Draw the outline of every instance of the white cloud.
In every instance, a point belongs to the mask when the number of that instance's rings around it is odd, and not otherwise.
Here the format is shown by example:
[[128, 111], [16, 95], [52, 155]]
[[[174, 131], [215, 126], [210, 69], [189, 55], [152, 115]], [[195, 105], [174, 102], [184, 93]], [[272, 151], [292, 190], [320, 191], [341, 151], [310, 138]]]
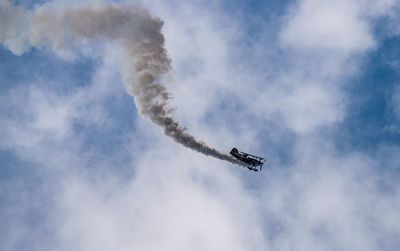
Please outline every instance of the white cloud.
[[[398, 244], [397, 238], [400, 234], [400, 227], [387, 223], [394, 219], [400, 203], [397, 197], [399, 187], [383, 175], [376, 173], [385, 171], [373, 169], [374, 161], [364, 155], [335, 152], [324, 139], [313, 139], [312, 145], [309, 139], [298, 142], [297, 150], [298, 158], [292, 170], [277, 170], [271, 173], [264, 184], [263, 194], [266, 221], [275, 225], [277, 232], [271, 242], [273, 250], [291, 250], [295, 249], [318, 250], [350, 249], [355, 250], [375, 250], [380, 249], [393, 250]], [[387, 187], [382, 190], [382, 185]]]
[[[192, 152], [164, 137], [156, 126], [143, 119], [138, 120], [135, 131], [124, 131], [128, 142], [123, 148], [122, 156], [135, 154], [135, 159], [121, 164], [116, 156], [100, 156], [99, 152], [86, 153], [80, 133], [73, 128], [73, 123], [87, 123], [96, 128], [122, 121], [111, 121], [104, 100], [108, 97], [117, 97], [123, 88], [116, 74], [120, 56], [117, 48], [108, 48], [104, 54], [104, 63], [95, 73], [91, 83], [71, 95], [59, 96], [45, 89], [19, 90], [17, 100], [26, 99], [29, 109], [25, 110], [18, 101], [12, 104], [13, 110], [19, 112], [28, 122], [9, 116], [2, 117], [3, 140], [1, 146], [16, 152], [23, 158], [49, 167], [58, 166], [63, 172], [42, 171], [43, 175], [57, 180], [57, 189], [52, 194], [55, 205], [46, 221], [51, 224], [56, 241], [43, 249], [53, 250], [234, 250], [394, 250], [399, 244], [400, 229], [396, 224], [400, 205], [398, 185], [374, 169], [376, 162], [373, 158], [357, 153], [341, 153], [330, 143], [335, 135], [319, 134], [321, 128], [333, 126], [342, 119], [346, 112], [343, 87], [358, 68], [356, 63], [350, 71], [351, 52], [361, 52], [371, 47], [374, 40], [369, 32], [371, 26], [346, 2], [327, 2], [303, 1], [293, 13], [281, 34], [282, 41], [295, 48], [287, 53], [270, 44], [258, 48], [281, 53], [282, 61], [275, 64], [276, 71], [265, 74], [250, 66], [241, 71], [236, 71], [243, 62], [231, 62], [228, 56], [250, 48], [228, 41], [235, 38], [231, 27], [226, 30], [216, 25], [221, 17], [217, 11], [197, 10], [198, 5], [185, 2], [186, 16], [177, 15], [178, 7], [157, 1], [146, 3], [166, 21], [165, 29], [168, 49], [174, 63], [176, 80], [167, 84], [175, 97], [173, 102], [178, 108], [176, 114], [193, 134], [223, 149], [236, 144], [248, 147], [272, 148], [262, 135], [273, 119], [279, 120], [279, 128], [267, 134], [294, 134], [294, 148], [288, 146], [287, 152], [295, 151], [287, 166], [273, 165], [256, 174]], [[14, 227], [8, 239], [14, 243], [30, 225], [24, 222]], [[226, 111], [219, 111], [219, 91], [227, 91], [236, 101], [223, 100], [229, 105]], [[106, 169], [96, 169], [91, 162], [95, 158], [108, 160]], [[353, 37], [339, 38], [337, 45], [328, 40], [353, 32]], [[267, 57], [253, 65], [276, 63]], [[348, 27], [335, 18], [333, 12], [350, 23]], [[124, 170], [130, 177], [113, 174], [112, 170]], [[231, 125], [222, 122], [228, 115], [234, 117]], [[310, 6], [322, 12], [309, 12], [304, 6]], [[212, 124], [206, 119], [211, 115], [217, 118]], [[62, 141], [56, 145], [52, 139], [58, 136]], [[319, 24], [331, 26], [329, 31], [321, 28]], [[387, 191], [382, 191], [381, 184], [387, 184]], [[321, 13], [326, 13], [328, 20], [322, 18]], [[327, 6], [335, 7], [330, 14]], [[397, 154], [398, 149], [394, 149], [390, 156]], [[302, 31], [308, 38], [299, 37]], [[357, 44], [362, 37], [368, 39]], [[346, 52], [336, 54], [339, 49]]]
[[301, 134], [308, 133], [319, 127], [332, 124], [341, 120], [343, 116], [343, 111], [342, 113], [343, 106], [340, 102], [340, 97], [336, 97], [334, 93], [328, 91], [327, 88], [316, 86], [303, 86], [296, 89], [282, 97], [282, 101], [278, 103], [283, 114], [283, 118], [287, 125], [296, 132]]
[[[193, 176], [193, 169], [187, 166], [188, 161], [186, 152], [168, 151], [160, 155], [174, 154], [173, 163], [163, 163], [164, 157], [157, 154], [151, 153], [141, 163], [141, 167], [134, 180], [126, 185], [120, 185], [94, 184], [85, 180], [65, 180], [65, 193], [60, 199], [60, 210], [63, 216], [60, 226], [59, 237], [66, 250], [73, 248], [88, 250], [108, 250], [112, 249], [127, 250], [138, 248], [145, 250], [178, 250], [182, 249], [201, 250], [219, 250], [223, 249], [236, 250], [245, 250], [256, 247], [256, 250], [262, 250], [261, 233], [259, 228], [251, 223], [257, 222], [255, 216], [247, 215], [246, 208], [251, 214], [251, 201], [244, 195], [240, 195], [236, 178], [222, 169], [214, 171], [220, 176], [209, 176], [209, 170], [200, 176]], [[196, 168], [203, 168], [204, 162], [200, 160], [193, 163]], [[215, 189], [208, 190], [208, 186], [216, 186]], [[206, 187], [203, 182], [208, 180]]]
[[281, 34], [281, 38], [283, 45], [287, 45], [294, 48], [315, 49], [321, 48], [326, 49], [344, 51], [348, 53], [363, 51], [372, 47], [375, 42], [373, 37], [370, 32], [370, 28], [367, 21], [360, 12], [360, 7], [357, 1], [341, 1], [343, 0], [333, 1], [304, 0], [299, 2], [297, 6], [288, 14], [287, 21]]

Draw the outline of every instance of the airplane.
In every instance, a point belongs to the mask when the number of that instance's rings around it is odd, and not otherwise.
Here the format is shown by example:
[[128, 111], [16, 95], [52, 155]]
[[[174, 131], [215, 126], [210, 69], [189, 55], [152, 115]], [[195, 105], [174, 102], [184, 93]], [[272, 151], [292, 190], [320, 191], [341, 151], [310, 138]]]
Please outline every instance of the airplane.
[[[246, 167], [250, 170], [257, 172], [257, 171], [261, 171], [265, 160], [264, 158], [253, 155], [246, 153], [238, 151], [238, 149], [237, 148], [233, 148], [229, 153], [237, 159], [246, 164]], [[259, 169], [257, 168], [260, 167]]]

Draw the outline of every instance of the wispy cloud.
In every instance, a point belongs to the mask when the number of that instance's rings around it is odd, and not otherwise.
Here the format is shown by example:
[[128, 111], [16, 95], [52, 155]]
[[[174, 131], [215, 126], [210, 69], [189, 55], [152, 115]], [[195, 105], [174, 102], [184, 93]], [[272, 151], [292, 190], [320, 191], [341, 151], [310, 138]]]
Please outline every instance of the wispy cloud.
[[[172, 60], [173, 73], [166, 85], [173, 95], [172, 104], [176, 107], [175, 116], [196, 136], [227, 150], [234, 145], [272, 154], [266, 157], [274, 163], [257, 175], [185, 149], [164, 137], [156, 127], [137, 116], [137, 112], [124, 92], [118, 66], [124, 58], [123, 50], [115, 43], [89, 42], [48, 57], [61, 56], [72, 64], [81, 57], [93, 57], [97, 67], [88, 83], [84, 84], [71, 81], [44, 85], [28, 79], [1, 94], [1, 152], [10, 156], [4, 167], [9, 175], [0, 170], [1, 194], [0, 218], [6, 223], [0, 225], [0, 248], [6, 250], [21, 250], [28, 246], [35, 250], [137, 250], [338, 250], [395, 250], [399, 245], [400, 229], [398, 225], [400, 204], [399, 195], [397, 146], [381, 144], [373, 156], [353, 147], [345, 151], [336, 145], [337, 131], [346, 126], [342, 124], [349, 112], [348, 100], [353, 98], [347, 90], [363, 72], [364, 60], [380, 46], [380, 37], [374, 33], [375, 21], [393, 14], [394, 1], [376, 1], [371, 8], [369, 1], [298, 1], [285, 7], [285, 16], [270, 18], [276, 27], [266, 24], [262, 16], [258, 18], [261, 32], [256, 35], [246, 29], [246, 20], [237, 18], [216, 4], [211, 8], [204, 2], [154, 1], [144, 3], [151, 13], [163, 19], [167, 50]], [[55, 84], [63, 85], [65, 93], [52, 90], [48, 87]], [[397, 91], [386, 100], [396, 107]], [[61, 8], [71, 8], [67, 2]]]

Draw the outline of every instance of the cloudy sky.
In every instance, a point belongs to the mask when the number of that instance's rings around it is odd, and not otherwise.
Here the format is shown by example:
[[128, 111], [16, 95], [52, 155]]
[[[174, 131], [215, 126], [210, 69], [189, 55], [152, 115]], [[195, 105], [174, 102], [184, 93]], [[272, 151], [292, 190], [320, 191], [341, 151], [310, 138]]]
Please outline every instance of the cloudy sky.
[[[200, 0], [86, 1], [0, 0], [0, 250], [66, 250], [100, 251], [117, 250], [229, 250], [233, 251], [262, 250], [398, 250], [400, 243], [400, 3], [396, 0], [330, 0], [264, 1], [260, 0], [206, 1]], [[171, 94], [170, 105], [175, 108], [173, 116], [196, 138], [223, 152], [227, 152], [235, 146], [244, 151], [267, 157], [269, 164], [259, 173], [250, 172], [245, 168], [197, 153], [164, 136], [162, 129], [143, 116], [124, 83], [124, 65], [128, 55], [119, 40], [96, 36], [82, 39], [59, 37], [69, 24], [47, 22], [49, 29], [42, 29], [43, 42], [25, 37], [30, 22], [23, 18], [47, 9], [58, 14], [83, 8], [100, 9], [110, 5], [136, 9], [138, 3], [164, 22], [165, 46], [173, 67], [163, 78], [162, 83]]]

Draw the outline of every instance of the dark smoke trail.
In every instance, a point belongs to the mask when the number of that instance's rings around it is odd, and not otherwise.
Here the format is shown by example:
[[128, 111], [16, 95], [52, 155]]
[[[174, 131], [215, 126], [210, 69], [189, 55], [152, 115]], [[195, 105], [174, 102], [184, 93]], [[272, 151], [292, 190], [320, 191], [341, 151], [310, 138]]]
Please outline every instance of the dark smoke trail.
[[71, 42], [81, 43], [86, 40], [105, 39], [118, 41], [122, 44], [128, 59], [123, 67], [124, 73], [124, 82], [129, 93], [133, 95], [137, 107], [141, 114], [148, 118], [154, 123], [163, 128], [164, 134], [170, 137], [175, 141], [191, 149], [209, 156], [241, 165], [239, 161], [229, 155], [220, 152], [197, 140], [175, 121], [172, 115], [172, 110], [169, 105], [169, 93], [161, 82], [162, 78], [171, 68], [170, 60], [164, 47], [164, 37], [161, 31], [163, 23], [160, 19], [151, 17], [147, 11], [138, 6], [118, 6], [114, 5], [86, 6], [63, 10], [53, 5], [42, 6], [33, 12], [25, 11], [21, 8], [13, 6], [7, 1], [0, 0], [0, 42], [16, 54], [21, 54], [32, 46], [38, 47], [49, 46], [56, 50]]

